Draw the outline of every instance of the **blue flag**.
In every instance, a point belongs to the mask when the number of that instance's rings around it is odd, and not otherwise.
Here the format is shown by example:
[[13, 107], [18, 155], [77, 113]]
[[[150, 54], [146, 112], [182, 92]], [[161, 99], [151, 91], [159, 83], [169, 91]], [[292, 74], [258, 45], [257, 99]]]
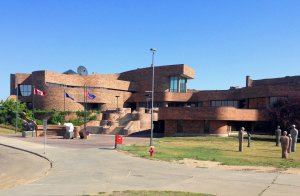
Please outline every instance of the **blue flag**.
[[97, 96], [88, 92], [86, 92], [86, 97], [90, 99], [95, 99], [96, 97]]
[[70, 99], [74, 101], [74, 97], [73, 99], [69, 94], [65, 92], [65, 97]]

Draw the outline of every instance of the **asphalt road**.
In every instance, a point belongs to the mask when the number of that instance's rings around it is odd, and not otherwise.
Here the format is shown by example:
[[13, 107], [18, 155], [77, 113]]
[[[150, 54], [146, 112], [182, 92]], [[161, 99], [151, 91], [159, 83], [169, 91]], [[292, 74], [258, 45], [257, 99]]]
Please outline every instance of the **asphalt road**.
[[[128, 190], [164, 190], [183, 191], [208, 193], [218, 195], [242, 195], [269, 196], [286, 195], [293, 196], [300, 195], [300, 175], [296, 174], [287, 174], [276, 172], [233, 171], [202, 168], [196, 168], [188, 166], [159, 161], [149, 160], [133, 157], [109, 148], [94, 147], [84, 148], [72, 148], [59, 145], [58, 147], [52, 146], [47, 146], [46, 156], [53, 161], [53, 167], [47, 175], [32, 183], [18, 186], [8, 189], [0, 190], [0, 195], [75, 195], [94, 194], [100, 192], [104, 192]], [[9, 138], [0, 137], [0, 143], [3, 143], [24, 148], [39, 153], [43, 153], [43, 146], [40, 144]]]
[[1, 190], [28, 183], [32, 182], [45, 176], [48, 172], [50, 168], [50, 163], [46, 160], [30, 153], [19, 150], [14, 149], [0, 145], [0, 190]]

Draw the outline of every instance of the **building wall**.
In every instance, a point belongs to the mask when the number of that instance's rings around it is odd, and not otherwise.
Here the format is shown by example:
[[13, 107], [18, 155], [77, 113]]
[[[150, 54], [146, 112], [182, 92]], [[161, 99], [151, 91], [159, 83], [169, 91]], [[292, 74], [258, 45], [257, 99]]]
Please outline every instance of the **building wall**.
[[[177, 64], [179, 65], [159, 66], [155, 66], [155, 73], [154, 80], [155, 88], [155, 92], [168, 92], [169, 90], [170, 76], [180, 76], [185, 77], [190, 79], [194, 78], [194, 70], [186, 65], [182, 64]], [[134, 82], [138, 84], [137, 91], [143, 93], [146, 91], [151, 91], [152, 83], [152, 67], [147, 67], [149, 68], [145, 68], [133, 70], [121, 73], [119, 79], [122, 80], [130, 81]]]
[[[177, 64], [179, 65], [155, 66], [155, 85], [154, 102], [162, 102], [164, 107], [160, 107], [158, 113], [158, 120], [165, 120], [165, 135], [172, 135], [180, 133], [193, 134], [199, 134], [208, 132], [212, 134], [226, 134], [228, 129], [227, 122], [232, 121], [244, 121], [253, 122], [270, 120], [266, 110], [270, 107], [270, 97], [286, 97], [291, 100], [296, 97], [300, 97], [300, 76], [257, 80], [252, 80], [249, 75], [246, 78], [246, 87], [243, 88], [235, 87], [228, 90], [216, 90], [194, 91], [184, 93], [170, 92], [170, 77], [175, 76], [193, 79], [195, 75], [194, 70], [188, 66], [183, 64]], [[146, 102], [146, 91], [150, 91], [152, 83], [152, 67], [148, 67], [129, 71], [118, 74], [96, 74], [85, 76], [64, 74], [47, 71], [35, 71], [30, 74], [11, 74], [10, 80], [11, 95], [16, 95], [16, 88], [17, 84], [30, 84], [46, 93], [46, 98], [38, 95], [25, 97], [20, 96], [19, 99], [24, 102], [30, 102], [34, 101], [35, 108], [62, 110], [65, 109], [71, 111], [83, 110], [84, 95], [84, 86], [87, 86], [87, 90], [91, 93], [96, 95], [96, 99], [92, 100], [87, 99], [87, 104], [98, 104], [98, 109], [105, 110], [117, 107], [117, 100], [116, 96], [119, 96], [118, 101], [118, 106], [121, 107], [128, 103], [137, 103]], [[238, 108], [232, 107], [211, 107], [211, 101], [227, 101], [239, 101]], [[201, 107], [167, 107], [173, 102], [186, 103], [191, 102], [196, 103], [200, 103]], [[149, 114], [141, 114], [140, 119], [145, 119], [144, 128], [148, 128]], [[64, 90], [76, 100], [64, 99]], [[155, 121], [157, 116], [155, 112]]]
[[171, 107], [159, 108], [159, 113], [158, 120], [180, 120], [178, 119], [185, 120], [221, 120], [225, 121], [229, 120], [242, 121], [268, 121], [269, 117], [266, 111], [262, 110], [250, 109], [239, 109], [231, 107], [209, 107], [191, 108], [183, 107], [185, 108]]
[[206, 131], [205, 125], [205, 121], [203, 120], [166, 120], [165, 123], [165, 136], [171, 136], [192, 135], [212, 134], [219, 135], [228, 135], [228, 131], [229, 129], [227, 121], [216, 121], [218, 120], [207, 121], [208, 126]]

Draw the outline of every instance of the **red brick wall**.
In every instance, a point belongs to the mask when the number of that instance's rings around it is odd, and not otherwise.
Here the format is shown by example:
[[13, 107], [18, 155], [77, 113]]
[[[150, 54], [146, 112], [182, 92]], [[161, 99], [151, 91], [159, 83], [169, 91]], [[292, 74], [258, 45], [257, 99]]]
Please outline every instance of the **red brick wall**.
[[[189, 78], [194, 78], [194, 70], [186, 65], [182, 64], [177, 64], [179, 65], [159, 66], [155, 66], [154, 71], [155, 69], [155, 75], [154, 79], [155, 87], [155, 92], [168, 92], [169, 90], [169, 84], [170, 80], [169, 77], [172, 76], [181, 76]], [[138, 88], [137, 91], [142, 92], [149, 91], [151, 90], [152, 82], [152, 67], [148, 67], [146, 68], [138, 69], [125, 72], [121, 73], [119, 79], [121, 80], [125, 80], [134, 82], [138, 84]]]
[[[194, 135], [207, 133], [205, 132], [204, 123], [206, 122], [199, 120], [165, 120], [165, 136], [184, 135]], [[227, 121], [208, 121], [209, 125], [209, 130], [208, 134], [215, 134], [220, 135], [227, 134], [228, 127], [227, 125]]]
[[265, 111], [261, 110], [251, 109], [239, 109], [231, 107], [211, 107], [189, 108], [182, 108], [168, 107], [166, 108], [160, 108], [159, 111], [159, 117], [158, 115], [159, 120], [230, 120], [253, 121], [265, 121], [269, 120], [268, 116]]
[[175, 134], [177, 131], [177, 121], [175, 120], [166, 120], [165, 123], [165, 136], [171, 136], [175, 135]]
[[227, 134], [228, 127], [227, 125], [227, 121], [209, 121], [209, 133], [212, 134]]

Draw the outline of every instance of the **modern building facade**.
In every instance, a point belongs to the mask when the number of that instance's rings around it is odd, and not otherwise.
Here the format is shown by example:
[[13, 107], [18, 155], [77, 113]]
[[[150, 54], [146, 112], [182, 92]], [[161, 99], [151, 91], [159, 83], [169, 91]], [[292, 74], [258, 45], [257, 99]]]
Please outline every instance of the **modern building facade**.
[[[256, 125], [270, 120], [266, 110], [279, 100], [300, 97], [300, 76], [296, 76], [279, 78], [258, 80], [253, 80], [248, 76], [246, 76], [246, 86], [242, 88], [232, 87], [228, 90], [188, 90], [187, 85], [189, 80], [194, 78], [195, 74], [192, 68], [184, 64], [160, 66], [155, 67], [154, 88], [154, 107], [158, 109], [158, 116], [155, 122], [155, 130], [162, 132], [167, 136], [180, 135], [188, 135], [209, 134], [226, 135], [232, 130], [236, 130], [243, 126], [247, 129], [253, 130]], [[16, 95], [19, 88], [19, 100], [30, 105], [34, 102], [34, 108], [72, 111], [83, 110], [83, 105], [85, 101], [85, 89], [97, 97], [93, 100], [87, 99], [87, 109], [98, 110], [103, 111], [119, 107], [122, 108], [131, 108], [132, 111], [150, 107], [151, 99], [152, 67], [148, 67], [129, 71], [118, 74], [104, 74], [80, 75], [70, 70], [64, 73], [59, 73], [47, 71], [36, 71], [29, 74], [11, 74], [11, 95]], [[47, 96], [33, 96], [32, 90], [34, 87], [45, 92]], [[74, 100], [64, 98], [66, 91]]]

